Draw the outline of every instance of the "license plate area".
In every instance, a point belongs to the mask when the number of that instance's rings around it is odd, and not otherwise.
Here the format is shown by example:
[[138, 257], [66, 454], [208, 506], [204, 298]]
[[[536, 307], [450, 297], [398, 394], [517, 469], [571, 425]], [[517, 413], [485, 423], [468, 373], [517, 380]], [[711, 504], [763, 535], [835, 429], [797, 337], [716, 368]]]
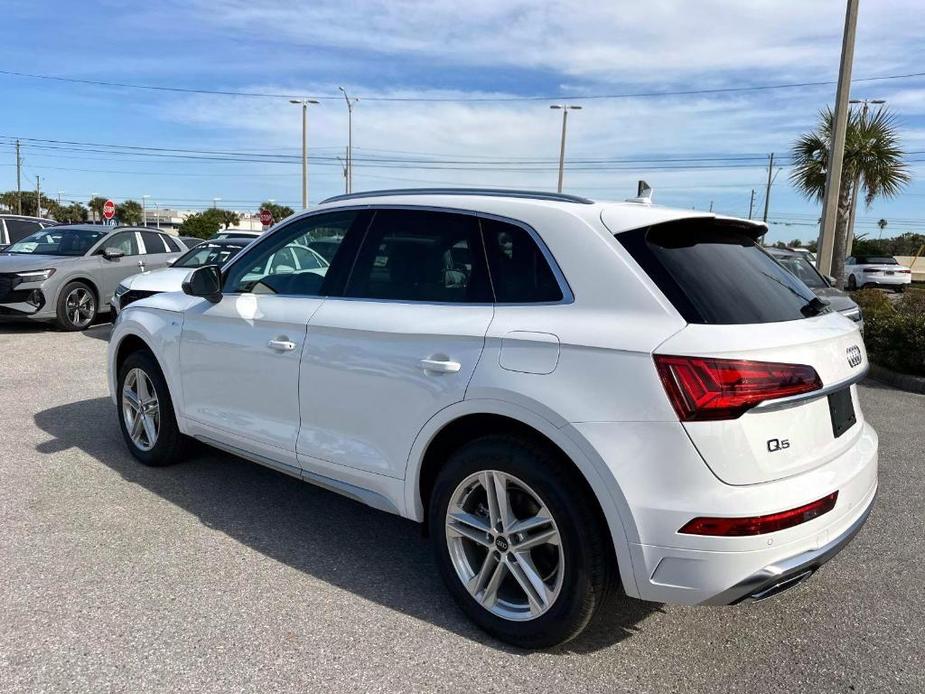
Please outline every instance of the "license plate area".
[[839, 437], [851, 428], [857, 421], [849, 386], [833, 393], [828, 396], [828, 402], [832, 425], [833, 434], [835, 438]]

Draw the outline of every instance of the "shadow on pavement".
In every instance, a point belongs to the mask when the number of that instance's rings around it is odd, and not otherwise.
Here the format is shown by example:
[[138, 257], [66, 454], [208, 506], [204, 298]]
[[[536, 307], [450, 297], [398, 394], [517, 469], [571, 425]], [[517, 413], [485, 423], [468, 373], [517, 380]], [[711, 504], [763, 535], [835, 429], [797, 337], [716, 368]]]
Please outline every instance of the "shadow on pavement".
[[[190, 460], [165, 468], [146, 468], [134, 460], [124, 446], [111, 400], [99, 397], [53, 408], [35, 414], [35, 423], [54, 438], [37, 446], [38, 452], [49, 454], [76, 447], [120, 474], [125, 480], [143, 487], [196, 516], [204, 523], [265, 555], [368, 600], [428, 622], [485, 645], [515, 654], [526, 653], [496, 641], [473, 626], [456, 606], [444, 588], [431, 555], [430, 545], [416, 523], [373, 509], [256, 464], [204, 447], [198, 448]], [[621, 596], [612, 598], [580, 637], [550, 652], [557, 653], [591, 652], [614, 645], [634, 633], [641, 621], [660, 607]]]

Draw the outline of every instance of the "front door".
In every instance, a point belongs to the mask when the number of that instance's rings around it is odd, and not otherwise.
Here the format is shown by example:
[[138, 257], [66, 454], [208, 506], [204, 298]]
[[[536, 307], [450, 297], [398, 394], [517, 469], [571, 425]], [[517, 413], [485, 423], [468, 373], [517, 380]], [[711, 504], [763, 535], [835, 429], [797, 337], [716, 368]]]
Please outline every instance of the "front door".
[[[96, 250], [94, 255], [98, 264], [98, 269], [95, 273], [97, 277], [101, 308], [105, 309], [119, 283], [126, 278], [144, 271], [144, 261], [138, 233], [134, 231], [124, 231], [113, 234], [104, 240]], [[108, 259], [104, 256], [105, 251], [110, 248], [120, 250], [124, 255], [116, 258]]]
[[308, 322], [324, 301], [321, 291], [327, 268], [300, 269], [292, 263], [292, 247], [301, 247], [314, 226], [327, 224], [323, 233], [331, 234], [330, 225], [338, 222], [348, 225], [355, 213], [342, 214], [334, 221], [327, 214], [293, 221], [241, 253], [226, 271], [223, 297], [216, 303], [201, 299], [185, 312], [180, 349], [184, 416], [192, 434], [209, 438], [298, 470], [295, 453], [300, 421], [299, 386], [300, 363]]
[[462, 400], [483, 348], [485, 335], [494, 313], [476, 217], [452, 213], [395, 209], [377, 211], [366, 234], [342, 298], [329, 297], [310, 320], [300, 377], [302, 422], [298, 443], [299, 459], [304, 469], [319, 471], [338, 466], [402, 479], [412, 442], [429, 418], [441, 409]]

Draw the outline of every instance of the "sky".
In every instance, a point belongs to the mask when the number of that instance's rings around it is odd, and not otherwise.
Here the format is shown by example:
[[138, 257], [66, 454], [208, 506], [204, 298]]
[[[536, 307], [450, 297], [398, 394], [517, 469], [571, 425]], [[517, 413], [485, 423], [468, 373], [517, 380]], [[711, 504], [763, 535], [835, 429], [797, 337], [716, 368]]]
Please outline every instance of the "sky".
[[[423, 186], [494, 186], [555, 191], [562, 116], [548, 105], [566, 103], [583, 106], [569, 115], [564, 191], [612, 201], [634, 196], [638, 178], [652, 185], [655, 203], [747, 216], [753, 188], [756, 217], [763, 213], [768, 153], [776, 153], [769, 207], [770, 240], [815, 239], [820, 205], [802, 198], [789, 183], [788, 153], [796, 137], [814, 127], [820, 110], [834, 102], [846, 0], [650, 0], [644, 3], [518, 0], [390, 0], [162, 0], [154, 2], [4, 0], [4, 39], [0, 44], [0, 190], [16, 189], [14, 139], [21, 138], [25, 187], [34, 188], [36, 175], [47, 193], [85, 202], [93, 193], [121, 200], [147, 195], [148, 205], [189, 209], [217, 206], [255, 211], [266, 198], [297, 208], [301, 205], [301, 112], [287, 97], [317, 98], [308, 110], [310, 204], [345, 190], [341, 162], [347, 140], [347, 113], [340, 87], [359, 99], [353, 112], [354, 190]], [[925, 73], [925, 17], [920, 0], [861, 0], [851, 97], [885, 99], [896, 114], [913, 181], [900, 197], [859, 209], [858, 232], [878, 237], [877, 219], [889, 221], [885, 235], [925, 230], [925, 76], [872, 80], [867, 78]], [[88, 84], [100, 81], [170, 89], [144, 89]], [[767, 85], [827, 83], [774, 90]]]

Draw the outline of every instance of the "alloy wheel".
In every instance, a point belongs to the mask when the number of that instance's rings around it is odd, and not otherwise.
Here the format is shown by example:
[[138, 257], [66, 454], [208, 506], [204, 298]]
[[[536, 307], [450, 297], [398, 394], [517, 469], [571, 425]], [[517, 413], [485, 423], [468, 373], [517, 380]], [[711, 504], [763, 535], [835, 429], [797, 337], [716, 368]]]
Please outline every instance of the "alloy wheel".
[[486, 470], [471, 475], [462, 481], [451, 496], [446, 515], [445, 530], [450, 559], [459, 578], [470, 594], [481, 606], [496, 616], [513, 621], [534, 620], [549, 610], [560, 593], [563, 582], [565, 559], [560, 534], [554, 518], [538, 494], [524, 482], [513, 475], [495, 470]]
[[133, 368], [126, 377], [122, 389], [122, 409], [125, 427], [134, 445], [142, 451], [149, 451], [154, 447], [157, 441], [160, 425], [160, 413], [158, 397], [152, 382], [146, 373], [141, 368]]
[[95, 301], [91, 292], [86, 287], [75, 287], [68, 294], [65, 300], [65, 314], [73, 326], [79, 328], [85, 328], [91, 323], [95, 315]]

